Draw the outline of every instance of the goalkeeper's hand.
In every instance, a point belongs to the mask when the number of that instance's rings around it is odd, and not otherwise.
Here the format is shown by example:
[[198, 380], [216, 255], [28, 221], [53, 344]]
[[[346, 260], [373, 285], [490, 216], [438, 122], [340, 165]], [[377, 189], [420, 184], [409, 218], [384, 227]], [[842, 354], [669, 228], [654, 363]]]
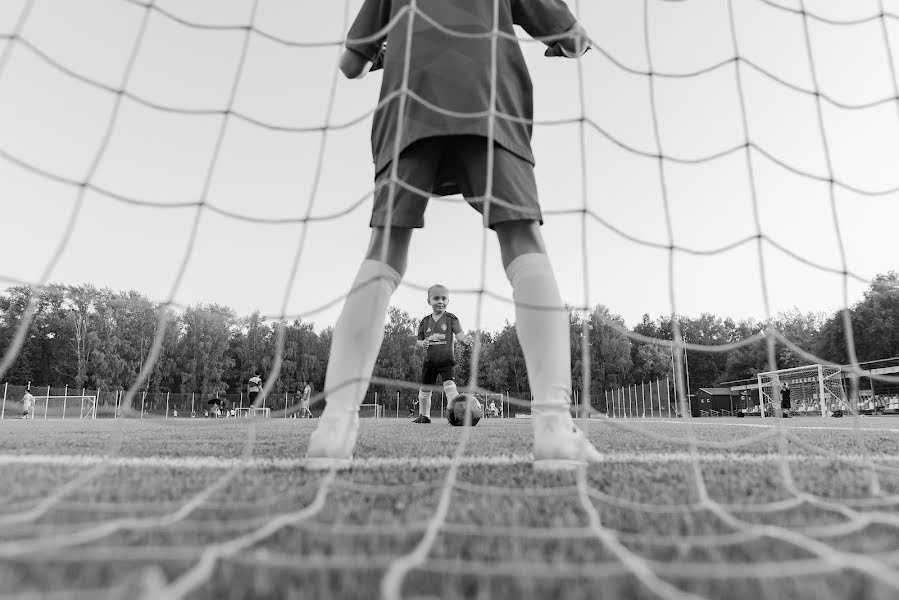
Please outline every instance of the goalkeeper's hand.
[[589, 36], [584, 28], [577, 22], [564, 38], [555, 41], [545, 50], [545, 56], [550, 57], [561, 57], [576, 58], [581, 56], [590, 49], [590, 41]]

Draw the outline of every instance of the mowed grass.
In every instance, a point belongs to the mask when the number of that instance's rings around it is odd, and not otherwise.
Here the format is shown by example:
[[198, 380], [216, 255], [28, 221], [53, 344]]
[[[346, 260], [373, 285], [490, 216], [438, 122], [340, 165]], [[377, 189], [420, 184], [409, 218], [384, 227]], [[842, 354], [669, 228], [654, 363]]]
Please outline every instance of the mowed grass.
[[[579, 423], [608, 459], [581, 472], [535, 473], [529, 455], [532, 436], [530, 420], [486, 420], [466, 432], [438, 420], [428, 427], [391, 419], [363, 421], [354, 469], [334, 473], [306, 472], [301, 461], [315, 420], [238, 420], [0, 421], [0, 597], [374, 598], [391, 589], [408, 598], [676, 598], [686, 594], [709, 598], [899, 598], [899, 418], [764, 420], [588, 420]], [[461, 459], [452, 460], [463, 441]]]

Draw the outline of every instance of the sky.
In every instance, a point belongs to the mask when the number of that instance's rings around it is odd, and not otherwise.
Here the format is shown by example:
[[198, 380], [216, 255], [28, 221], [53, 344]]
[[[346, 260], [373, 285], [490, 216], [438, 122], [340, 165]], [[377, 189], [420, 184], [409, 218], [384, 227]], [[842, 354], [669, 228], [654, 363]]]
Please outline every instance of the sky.
[[[242, 314], [293, 315], [323, 327], [333, 324], [368, 244], [373, 170], [370, 151], [371, 112], [378, 99], [380, 73], [352, 82], [335, 75], [343, 38], [361, 0], [258, 0], [248, 43], [246, 30], [255, 4], [249, 0], [159, 0], [140, 30], [147, 10], [137, 0], [35, 0], [15, 42], [9, 41], [27, 1], [0, 2], [0, 287], [23, 282], [89, 283], [118, 290], [135, 289], [158, 301], [224, 303]], [[877, 0], [805, 1], [805, 10], [822, 18], [801, 18], [799, 0], [649, 0], [646, 4], [632, 0], [568, 2], [597, 45], [579, 61], [543, 58], [543, 47], [519, 31], [534, 84], [536, 173], [545, 222], [542, 230], [564, 301], [576, 306], [606, 305], [632, 326], [645, 314], [702, 314], [761, 319], [794, 307], [804, 311], [830, 311], [861, 299], [871, 277], [899, 267], [899, 118], [896, 83], [899, 64], [899, 18], [865, 20], [881, 11]], [[429, 202], [425, 229], [413, 235], [408, 272], [391, 303], [415, 315], [427, 313], [425, 288], [438, 281], [451, 288], [450, 308], [467, 328], [499, 329], [515, 316], [494, 235], [485, 235], [478, 213], [453, 196]], [[883, 1], [884, 9], [899, 15], [899, 1]], [[859, 22], [839, 26], [822, 19]], [[731, 35], [729, 4], [737, 34]]]

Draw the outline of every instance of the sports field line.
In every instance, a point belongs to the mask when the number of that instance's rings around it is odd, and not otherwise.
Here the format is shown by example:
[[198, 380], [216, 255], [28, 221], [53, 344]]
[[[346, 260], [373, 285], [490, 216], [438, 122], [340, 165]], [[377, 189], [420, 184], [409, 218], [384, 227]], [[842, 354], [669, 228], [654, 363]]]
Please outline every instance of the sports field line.
[[[677, 419], [679, 420], [657, 419], [644, 421], [640, 418], [624, 419], [620, 420], [630, 423], [660, 423], [696, 426], [727, 426], [753, 428], [764, 428], [773, 429], [778, 426], [772, 421], [777, 417], [769, 417], [770, 423], [756, 422], [738, 422], [721, 420], [708, 421]], [[896, 421], [897, 427], [873, 427], [865, 425], [855, 426], [851, 416], [844, 425], [789, 425], [782, 419], [780, 425], [781, 429], [798, 430], [856, 431], [867, 432], [882, 432], [899, 433], [899, 420]]]
[[[215, 458], [200, 456], [176, 457], [158, 456], [136, 457], [107, 457], [95, 455], [0, 454], [0, 466], [21, 466], [25, 465], [71, 467], [87, 467], [103, 463], [110, 467], [130, 467], [204, 470], [208, 469], [255, 468], [278, 469], [286, 470], [303, 468], [304, 460], [300, 458]], [[776, 454], [726, 453], [701, 453], [696, 457], [700, 463], [778, 463], [785, 459], [789, 462], [807, 462], [811, 461], [823, 463], [845, 462], [860, 463], [899, 463], [899, 455], [877, 454], [847, 454], [836, 459], [829, 456], [790, 453], [784, 456]], [[353, 461], [351, 468], [361, 470], [376, 470], [398, 468], [446, 468], [453, 464], [454, 459], [449, 456], [419, 458], [413, 457], [380, 457], [358, 458]], [[603, 454], [604, 462], [610, 464], [640, 464], [685, 463], [695, 460], [692, 454], [684, 452], [664, 453], [641, 453], [624, 452]], [[529, 464], [533, 462], [533, 456], [528, 453], [496, 456], [466, 456], [459, 459], [459, 464], [466, 466], [505, 466]]]

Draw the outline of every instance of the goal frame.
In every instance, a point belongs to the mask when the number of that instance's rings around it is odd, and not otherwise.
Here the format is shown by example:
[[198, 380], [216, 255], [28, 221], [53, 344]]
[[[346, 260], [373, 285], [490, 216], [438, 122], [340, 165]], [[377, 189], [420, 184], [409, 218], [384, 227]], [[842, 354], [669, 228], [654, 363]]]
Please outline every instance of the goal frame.
[[258, 417], [260, 413], [263, 418], [270, 418], [271, 409], [268, 407], [235, 407], [235, 418], [242, 418], [241, 412], [247, 413], [242, 417], [244, 418]]
[[759, 394], [760, 417], [766, 418], [765, 404], [770, 400], [776, 414], [779, 409], [780, 391], [784, 382], [789, 383], [798, 379], [804, 383], [815, 382], [819, 407], [822, 417], [827, 415], [827, 396], [837, 396], [836, 401], [842, 406], [852, 408], [842, 383], [842, 370], [838, 367], [829, 366], [818, 363], [808, 365], [758, 373], [757, 377]]
[[373, 403], [364, 403], [359, 405], [359, 412], [365, 407], [375, 407], [375, 414], [374, 418], [378, 419], [383, 418], [384, 408], [381, 404]]
[[[66, 418], [66, 410], [70, 402], [80, 402], [80, 407], [79, 420], [92, 419], [96, 419], [97, 401], [97, 395], [81, 394], [76, 395], [34, 395], [34, 404], [31, 413], [31, 419], [34, 419], [42, 402], [44, 410], [43, 419], [57, 418], [49, 414], [49, 405], [51, 400], [61, 400], [62, 413], [59, 418], [63, 420]], [[87, 410], [85, 413], [85, 405], [87, 401]]]

